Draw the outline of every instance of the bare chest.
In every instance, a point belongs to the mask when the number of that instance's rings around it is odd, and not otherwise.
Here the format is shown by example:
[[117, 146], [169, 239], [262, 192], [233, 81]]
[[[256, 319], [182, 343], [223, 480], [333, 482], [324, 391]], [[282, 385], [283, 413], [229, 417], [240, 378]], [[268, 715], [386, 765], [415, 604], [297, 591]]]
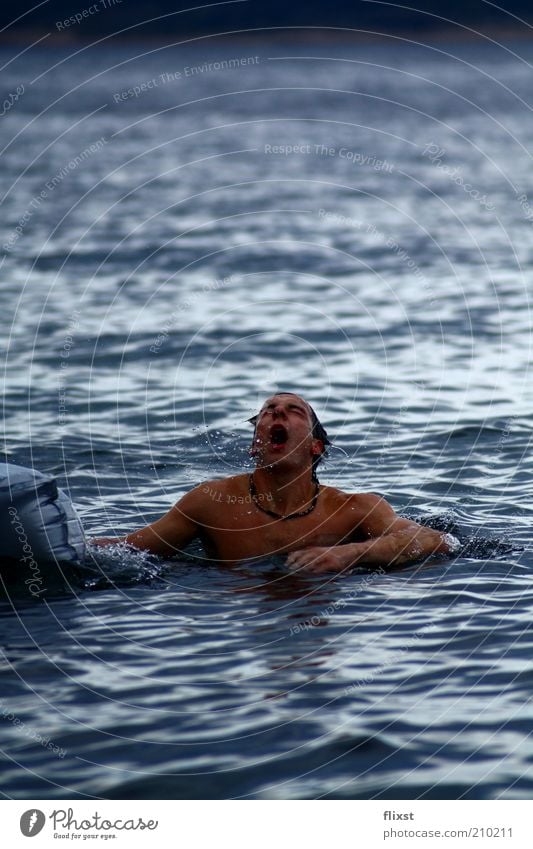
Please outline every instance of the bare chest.
[[289, 519], [276, 519], [265, 514], [252, 503], [240, 504], [236, 502], [230, 510], [222, 503], [216, 519], [205, 531], [206, 541], [216, 557], [226, 560], [241, 559], [287, 553], [293, 550], [314, 545], [337, 545], [354, 538], [354, 519], [343, 510], [332, 515], [324, 509], [318, 508], [305, 517]]

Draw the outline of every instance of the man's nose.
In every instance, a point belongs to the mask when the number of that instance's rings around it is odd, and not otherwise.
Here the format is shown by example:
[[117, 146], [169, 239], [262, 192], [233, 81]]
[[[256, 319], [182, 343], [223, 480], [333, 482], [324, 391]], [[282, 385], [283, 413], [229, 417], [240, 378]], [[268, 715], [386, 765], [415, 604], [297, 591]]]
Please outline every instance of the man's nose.
[[286, 412], [284, 408], [280, 403], [273, 408], [273, 417], [286, 416]]

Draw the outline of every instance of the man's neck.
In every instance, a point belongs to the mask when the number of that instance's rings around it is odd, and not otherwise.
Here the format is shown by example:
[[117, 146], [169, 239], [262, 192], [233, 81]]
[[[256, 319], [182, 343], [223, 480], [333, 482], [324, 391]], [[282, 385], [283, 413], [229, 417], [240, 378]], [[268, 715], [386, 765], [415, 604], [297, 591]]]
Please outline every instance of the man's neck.
[[306, 508], [312, 500], [316, 490], [316, 484], [312, 477], [312, 466], [307, 469], [277, 469], [273, 467], [257, 467], [252, 475], [256, 492], [266, 500], [262, 502], [267, 504], [282, 515], [288, 515]]

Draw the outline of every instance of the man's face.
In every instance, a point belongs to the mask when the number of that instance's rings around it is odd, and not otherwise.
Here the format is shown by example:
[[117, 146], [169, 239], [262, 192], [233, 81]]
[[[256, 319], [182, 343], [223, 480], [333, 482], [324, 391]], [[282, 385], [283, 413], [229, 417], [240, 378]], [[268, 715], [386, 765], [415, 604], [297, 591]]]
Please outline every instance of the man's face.
[[265, 466], [286, 460], [299, 465], [304, 465], [324, 449], [323, 443], [312, 436], [313, 420], [309, 406], [305, 400], [296, 395], [281, 393], [266, 400], [257, 417], [252, 452], [253, 456], [258, 456]]

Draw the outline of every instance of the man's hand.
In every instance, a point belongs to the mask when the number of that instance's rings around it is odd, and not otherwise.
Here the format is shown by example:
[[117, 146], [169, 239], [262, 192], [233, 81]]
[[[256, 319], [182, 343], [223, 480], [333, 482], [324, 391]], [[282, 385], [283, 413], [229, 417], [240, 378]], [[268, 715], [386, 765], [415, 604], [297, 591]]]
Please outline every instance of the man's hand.
[[325, 572], [342, 572], [347, 569], [352, 565], [353, 555], [346, 551], [347, 546], [321, 547], [314, 547], [314, 546], [290, 553], [287, 558], [287, 565], [294, 571], [302, 569], [309, 573], [316, 574], [321, 574]]

